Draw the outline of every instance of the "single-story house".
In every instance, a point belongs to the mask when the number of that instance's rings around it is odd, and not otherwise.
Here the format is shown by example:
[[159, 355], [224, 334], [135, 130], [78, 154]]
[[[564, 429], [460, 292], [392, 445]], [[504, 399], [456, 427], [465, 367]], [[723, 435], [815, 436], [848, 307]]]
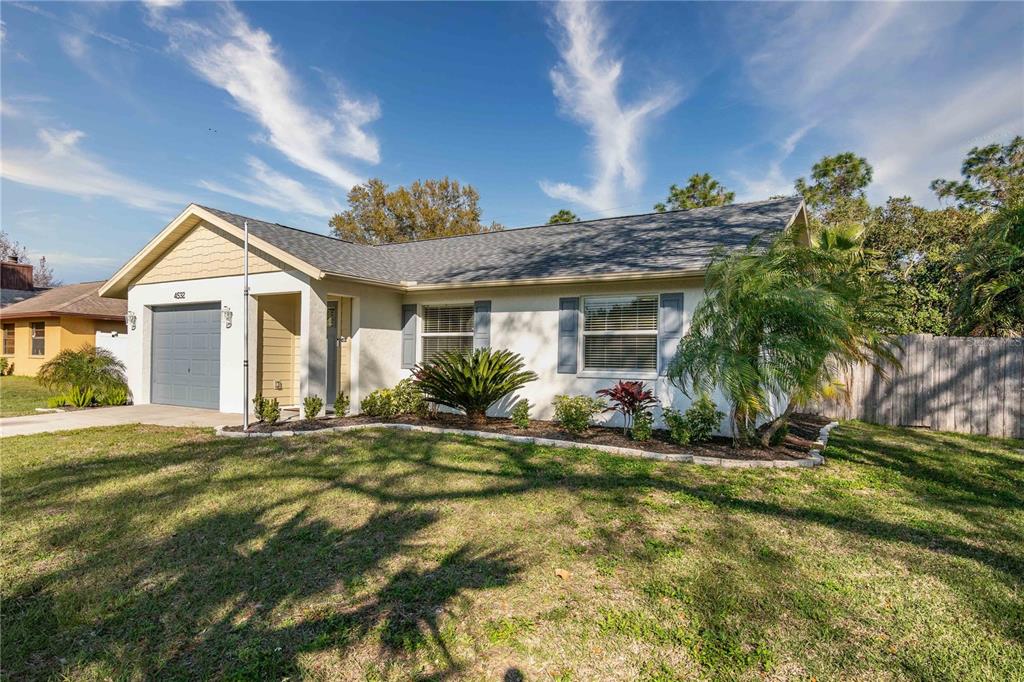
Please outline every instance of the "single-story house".
[[45, 290], [29, 298], [0, 308], [0, 354], [13, 364], [13, 374], [34, 376], [42, 365], [61, 351], [95, 345], [97, 333], [124, 334], [127, 330], [125, 321], [127, 306], [125, 301], [101, 297], [98, 292], [104, 281], [98, 281], [56, 287]]
[[[99, 290], [102, 296], [128, 298], [128, 380], [136, 404], [167, 403], [240, 412], [243, 408], [243, 372], [249, 371], [251, 392], [278, 399], [283, 406], [299, 405], [306, 395], [319, 395], [330, 405], [339, 390], [350, 395], [354, 409], [371, 390], [396, 385], [417, 364], [440, 350], [489, 346], [518, 352], [539, 378], [520, 393], [534, 405], [534, 416], [549, 419], [556, 394], [590, 394], [620, 379], [648, 380], [663, 403], [684, 407], [689, 403], [666, 379], [667, 365], [703, 292], [704, 273], [716, 248], [740, 248], [757, 237], [808, 224], [802, 199], [793, 197], [719, 207], [620, 217], [376, 246], [360, 244], [193, 204], [175, 218]], [[243, 226], [247, 220], [250, 234], [250, 299], [248, 371], [243, 357]]]

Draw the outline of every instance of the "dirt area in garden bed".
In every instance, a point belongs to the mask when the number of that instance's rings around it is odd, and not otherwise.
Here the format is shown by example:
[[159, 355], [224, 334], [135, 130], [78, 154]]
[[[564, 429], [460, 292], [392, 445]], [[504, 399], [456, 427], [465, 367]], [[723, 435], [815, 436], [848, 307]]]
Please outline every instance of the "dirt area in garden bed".
[[[756, 447], [734, 448], [731, 439], [716, 437], [710, 442], [683, 446], [670, 442], [668, 431], [656, 430], [651, 441], [642, 443], [635, 441], [624, 435], [621, 428], [594, 426], [578, 437], [561, 429], [555, 422], [531, 420], [529, 429], [516, 428], [508, 418], [488, 418], [484, 424], [469, 426], [463, 416], [441, 413], [432, 418], [407, 415], [386, 419], [361, 415], [339, 418], [327, 417], [314, 420], [305, 420], [297, 417], [271, 425], [259, 423], [250, 426], [249, 432], [294, 431], [314, 431], [339, 426], [380, 423], [398, 423], [447, 428], [464, 429], [577, 442], [583, 445], [594, 444], [639, 449], [662, 453], [738, 459], [768, 460], [772, 459], [803, 458], [813, 446], [821, 427], [828, 423], [827, 419], [812, 415], [794, 415], [790, 420], [789, 434], [780, 446], [768, 449]], [[231, 431], [241, 431], [239, 426], [225, 429]]]

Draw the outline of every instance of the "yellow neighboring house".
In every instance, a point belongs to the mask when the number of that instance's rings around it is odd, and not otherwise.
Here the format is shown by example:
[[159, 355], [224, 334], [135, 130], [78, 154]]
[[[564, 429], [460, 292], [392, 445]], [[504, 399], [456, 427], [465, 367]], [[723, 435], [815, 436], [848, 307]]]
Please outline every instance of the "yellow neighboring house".
[[127, 301], [100, 297], [98, 291], [103, 282], [89, 282], [52, 288], [25, 300], [0, 308], [0, 344], [0, 354], [13, 364], [13, 375], [34, 376], [45, 362], [64, 349], [78, 349], [84, 346], [94, 346], [97, 332], [125, 334], [126, 330], [125, 318], [127, 307]]

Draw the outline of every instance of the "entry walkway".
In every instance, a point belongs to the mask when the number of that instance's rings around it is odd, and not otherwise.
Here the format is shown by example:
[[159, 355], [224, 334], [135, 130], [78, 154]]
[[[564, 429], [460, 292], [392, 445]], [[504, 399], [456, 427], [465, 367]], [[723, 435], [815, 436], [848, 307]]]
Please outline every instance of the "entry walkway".
[[0, 437], [15, 436], [101, 426], [109, 426], [138, 423], [168, 426], [190, 426], [209, 427], [241, 424], [243, 416], [239, 413], [224, 413], [213, 410], [165, 405], [131, 405], [127, 406], [95, 408], [61, 413], [39, 413], [25, 416], [0, 418]]

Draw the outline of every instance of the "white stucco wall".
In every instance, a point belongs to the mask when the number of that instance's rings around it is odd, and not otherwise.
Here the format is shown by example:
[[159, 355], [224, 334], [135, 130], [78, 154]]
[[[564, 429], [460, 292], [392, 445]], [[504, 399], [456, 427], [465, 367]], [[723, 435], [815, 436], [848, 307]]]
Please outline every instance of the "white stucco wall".
[[[506, 348], [523, 356], [527, 368], [538, 374], [539, 380], [528, 384], [518, 397], [526, 397], [534, 407], [532, 414], [535, 418], [548, 419], [553, 417], [552, 401], [557, 394], [579, 394], [594, 395], [596, 390], [610, 386], [620, 379], [647, 381], [663, 405], [685, 410], [691, 401], [664, 377], [651, 373], [624, 374], [582, 371], [582, 364], [577, 374], [558, 374], [557, 369], [557, 346], [560, 297], [633, 293], [656, 294], [681, 291], [684, 295], [684, 332], [688, 330], [694, 309], [703, 296], [703, 282], [699, 279], [678, 279], [565, 286], [508, 287], [495, 289], [468, 289], [463, 291], [407, 294], [402, 302], [422, 305], [460, 303], [470, 303], [476, 300], [491, 300], [491, 347]], [[610, 412], [602, 417], [613, 425], [620, 423], [618, 415]], [[727, 411], [725, 401], [716, 394], [716, 400], [723, 411]], [[500, 404], [492, 413], [501, 414], [509, 406]], [[661, 425], [661, 409], [655, 411], [656, 421]], [[417, 351], [423, 352], [421, 342]]]
[[[553, 417], [552, 401], [557, 394], [591, 394], [622, 379], [646, 380], [663, 404], [684, 410], [691, 401], [664, 378], [653, 373], [629, 375], [580, 371], [576, 374], [557, 374], [558, 305], [560, 297], [607, 294], [684, 292], [684, 333], [689, 327], [694, 309], [703, 296], [702, 279], [659, 280], [577, 285], [510, 287], [404, 294], [394, 290], [333, 278], [313, 282], [297, 271], [250, 275], [251, 295], [297, 292], [301, 295], [300, 395], [326, 393], [326, 301], [331, 297], [352, 297], [352, 362], [350, 396], [355, 410], [364, 396], [377, 388], [390, 387], [411, 373], [401, 368], [401, 307], [404, 302], [425, 305], [491, 300], [491, 346], [521, 353], [528, 367], [540, 377], [512, 400], [497, 406], [491, 413], [502, 414], [521, 396], [532, 402], [534, 418], [547, 419]], [[221, 327], [220, 410], [237, 413], [243, 409], [242, 320], [242, 277], [220, 277], [134, 286], [129, 290], [128, 309], [137, 315], [137, 329], [128, 331], [126, 349], [129, 382], [136, 404], [149, 403], [151, 310], [154, 306], [201, 303], [228, 305], [234, 313], [232, 328]], [[250, 352], [251, 392], [255, 389], [256, 338], [251, 324]], [[720, 409], [727, 412], [727, 403], [716, 394]], [[610, 413], [603, 418], [616, 425], [618, 416]], [[184, 292], [184, 298], [175, 298], [175, 292]], [[660, 425], [660, 409], [654, 412]], [[251, 314], [255, 319], [255, 305], [251, 305]]]
[[402, 378], [401, 361], [401, 310], [402, 296], [400, 292], [379, 287], [337, 279], [328, 279], [321, 282], [314, 282], [314, 288], [323, 296], [343, 296], [352, 298], [352, 357], [350, 398], [353, 411], [357, 410], [363, 396], [376, 389], [393, 386]]
[[[243, 358], [243, 285], [241, 276], [231, 276], [131, 286], [128, 295], [128, 310], [136, 315], [136, 329], [128, 328], [127, 337], [126, 361], [129, 385], [135, 404], [148, 404], [150, 400], [150, 373], [152, 309], [159, 306], [207, 303], [216, 303], [220, 307], [229, 306], [233, 314], [232, 326], [227, 329], [225, 321], [221, 319], [220, 378], [220, 411], [241, 413], [244, 401]], [[250, 292], [253, 296], [278, 293], [300, 293], [305, 300], [309, 295], [310, 289], [307, 276], [297, 272], [275, 272], [250, 275]], [[256, 336], [251, 330], [250, 343], [251, 393], [255, 391]], [[250, 304], [250, 314], [255, 319], [255, 305]], [[309, 320], [302, 319], [303, 335]], [[179, 298], [175, 297], [176, 292], [183, 295]]]

